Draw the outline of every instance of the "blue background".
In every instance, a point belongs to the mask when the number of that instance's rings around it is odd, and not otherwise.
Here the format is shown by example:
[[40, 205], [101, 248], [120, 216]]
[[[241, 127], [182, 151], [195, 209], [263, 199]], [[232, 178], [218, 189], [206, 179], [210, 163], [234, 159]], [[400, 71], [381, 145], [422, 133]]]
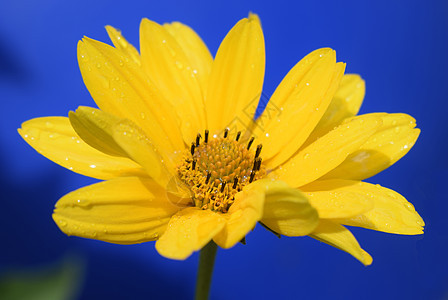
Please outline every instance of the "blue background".
[[444, 188], [448, 179], [447, 141], [448, 59], [448, 1], [298, 1], [204, 2], [178, 1], [117, 1], [1, 0], [0, 5], [0, 97], [2, 109], [0, 121], [0, 179], [1, 193], [0, 216], [0, 273], [17, 268], [26, 269], [53, 263], [72, 253], [85, 260], [86, 272], [80, 299], [189, 299], [193, 297], [198, 255], [181, 262], [168, 260], [158, 255], [152, 243], [132, 246], [114, 245], [67, 236], [61, 233], [50, 218], [54, 204], [65, 193], [95, 181], [66, 170], [40, 156], [19, 137], [16, 130], [24, 120], [40, 116], [65, 115], [80, 105], [95, 105], [83, 84], [76, 60], [76, 43], [83, 35], [109, 42], [103, 26], [109, 24], [121, 29], [129, 41], [138, 47], [138, 29], [142, 16], [160, 22], [181, 21], [193, 27], [202, 37], [213, 54], [229, 29], [250, 11], [260, 14], [265, 35], [267, 59], [264, 92], [270, 95], [282, 78], [297, 61], [314, 49], [326, 46], [336, 49], [339, 61], [347, 62], [347, 72], [361, 74], [366, 81], [367, 93], [361, 112], [405, 112], [415, 117], [422, 133], [416, 145], [405, 158], [389, 169], [368, 180], [399, 191], [413, 204], [427, 223], [424, 236], [400, 236], [359, 229], [352, 229], [360, 243], [374, 258], [373, 266], [365, 267], [349, 255], [309, 238], [278, 238], [258, 226], [247, 238], [247, 246], [239, 245], [230, 250], [219, 250], [211, 294], [212, 299], [400, 299], [448, 299], [448, 220], [446, 216], [448, 209]]

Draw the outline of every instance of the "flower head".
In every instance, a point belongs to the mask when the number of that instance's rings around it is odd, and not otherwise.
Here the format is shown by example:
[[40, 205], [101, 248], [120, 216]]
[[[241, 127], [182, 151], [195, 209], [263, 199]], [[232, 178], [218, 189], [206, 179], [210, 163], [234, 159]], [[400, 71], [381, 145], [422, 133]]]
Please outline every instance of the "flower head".
[[379, 113], [356, 116], [364, 96], [364, 81], [357, 75], [344, 75], [345, 64], [336, 62], [335, 52], [327, 48], [316, 50], [297, 63], [281, 82], [261, 115], [254, 119], [263, 84], [265, 64], [264, 38], [258, 16], [252, 15], [236, 24], [224, 39], [214, 59], [203, 42], [192, 29], [178, 22], [162, 25], [143, 19], [140, 30], [140, 53], [114, 28], [107, 26], [107, 31], [115, 47], [87, 38], [78, 43], [78, 59], [84, 82], [99, 108], [81, 107], [67, 117], [46, 117], [26, 121], [18, 131], [26, 141], [42, 155], [75, 172], [105, 181], [76, 190], [61, 198], [56, 205], [53, 217], [60, 229], [67, 234], [122, 244], [130, 244], [156, 240], [156, 247], [160, 254], [170, 258], [183, 259], [213, 240], [221, 247], [230, 248], [243, 239], [259, 223], [278, 235], [295, 236], [309, 236], [348, 252], [365, 264], [370, 264], [372, 260], [344, 225], [361, 227], [398, 234], [422, 234], [424, 223], [412, 205], [397, 193], [386, 188], [361, 181], [389, 167], [409, 151], [419, 135], [414, 119], [408, 115]]

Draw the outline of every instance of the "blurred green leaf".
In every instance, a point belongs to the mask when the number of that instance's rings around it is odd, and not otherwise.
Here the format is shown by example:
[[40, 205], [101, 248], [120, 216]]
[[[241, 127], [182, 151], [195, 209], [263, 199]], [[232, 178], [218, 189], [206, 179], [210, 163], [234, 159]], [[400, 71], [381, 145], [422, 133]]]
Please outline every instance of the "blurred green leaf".
[[77, 298], [83, 281], [84, 265], [79, 258], [69, 257], [64, 259], [56, 265], [48, 266], [44, 268], [37, 268], [29, 270], [11, 270], [3, 274], [0, 278], [0, 299], [5, 300], [73, 300]]

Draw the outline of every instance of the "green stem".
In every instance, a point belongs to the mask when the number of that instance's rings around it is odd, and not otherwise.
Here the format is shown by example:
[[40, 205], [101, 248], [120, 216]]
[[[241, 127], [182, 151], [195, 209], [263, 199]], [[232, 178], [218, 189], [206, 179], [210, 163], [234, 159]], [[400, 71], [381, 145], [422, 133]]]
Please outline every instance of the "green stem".
[[217, 250], [217, 246], [212, 240], [200, 251], [198, 273], [196, 287], [196, 293], [195, 300], [206, 300], [209, 298], [209, 294], [211, 283], [214, 264], [216, 254]]

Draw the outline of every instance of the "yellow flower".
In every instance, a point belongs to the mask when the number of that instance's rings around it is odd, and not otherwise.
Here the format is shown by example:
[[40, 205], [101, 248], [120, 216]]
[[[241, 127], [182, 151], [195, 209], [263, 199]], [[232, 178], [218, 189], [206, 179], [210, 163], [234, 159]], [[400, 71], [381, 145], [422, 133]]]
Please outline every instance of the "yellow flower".
[[180, 23], [160, 25], [145, 19], [140, 24], [140, 53], [114, 28], [107, 26], [107, 31], [115, 47], [87, 38], [78, 43], [78, 59], [84, 82], [99, 108], [81, 107], [67, 117], [45, 117], [26, 121], [18, 131], [32, 147], [51, 160], [75, 172], [105, 181], [76, 190], [61, 198], [56, 205], [53, 217], [60, 229], [67, 234], [121, 244], [130, 244], [156, 240], [156, 248], [161, 255], [176, 259], [184, 259], [213, 240], [222, 248], [230, 248], [243, 239], [258, 222], [277, 234], [288, 236], [310, 236], [347, 252], [368, 266], [373, 261], [343, 225], [356, 226], [397, 234], [422, 234], [424, 223], [411, 204], [395, 191], [361, 181], [389, 167], [409, 151], [419, 135], [414, 119], [408, 115], [379, 113], [356, 116], [364, 96], [364, 81], [357, 75], [344, 75], [345, 64], [336, 62], [335, 51], [326, 48], [314, 51], [301, 60], [286, 76], [277, 88], [265, 110], [257, 120], [253, 120], [256, 106], [261, 94], [265, 67], [264, 39], [258, 16], [251, 15], [237, 23], [224, 39], [214, 60], [203, 42], [192, 29]]

